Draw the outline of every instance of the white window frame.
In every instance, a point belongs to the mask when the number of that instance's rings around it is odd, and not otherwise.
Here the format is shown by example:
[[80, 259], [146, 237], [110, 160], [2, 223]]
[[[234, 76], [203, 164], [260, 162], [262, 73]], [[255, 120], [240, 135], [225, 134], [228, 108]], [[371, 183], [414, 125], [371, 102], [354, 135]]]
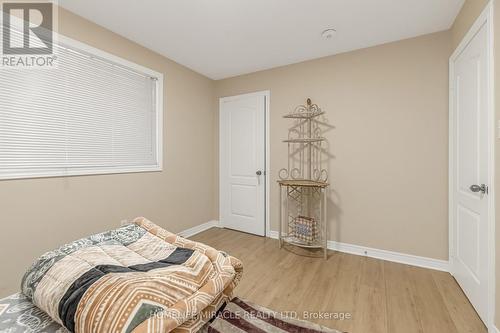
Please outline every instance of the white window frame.
[[[59, 44], [82, 51], [91, 55], [143, 74], [147, 75], [156, 80], [156, 89], [155, 93], [156, 99], [155, 103], [156, 113], [156, 165], [146, 166], [134, 166], [119, 168], [104, 168], [96, 167], [71, 169], [73, 168], [49, 170], [49, 169], [38, 172], [26, 172], [0, 175], [0, 180], [36, 178], [61, 177], [70, 176], [98, 175], [111, 174], [151, 172], [159, 172], [163, 170], [163, 115], [164, 109], [163, 105], [164, 101], [163, 93], [164, 79], [164, 74], [96, 48], [53, 31], [54, 44]], [[13, 24], [22, 26], [22, 20], [11, 16]]]

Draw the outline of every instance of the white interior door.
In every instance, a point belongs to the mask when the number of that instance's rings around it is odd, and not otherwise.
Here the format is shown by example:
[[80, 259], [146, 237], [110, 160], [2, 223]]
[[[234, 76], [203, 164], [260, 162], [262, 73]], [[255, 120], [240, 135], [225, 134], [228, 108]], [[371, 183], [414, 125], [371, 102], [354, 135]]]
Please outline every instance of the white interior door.
[[220, 99], [220, 218], [222, 226], [241, 231], [263, 236], [265, 236], [265, 131], [266, 93], [255, 93]]
[[452, 176], [451, 180], [452, 188], [450, 195], [453, 195], [451, 216], [452, 220], [451, 230], [452, 234], [451, 271], [457, 281], [484, 322], [488, 324], [488, 299], [489, 295], [488, 276], [489, 255], [488, 240], [488, 217], [489, 213], [488, 192], [488, 183], [490, 178], [489, 161], [490, 150], [489, 145], [489, 91], [489, 73], [490, 69], [489, 58], [488, 27], [484, 24], [464, 49], [451, 63], [452, 75], [452, 111], [453, 120], [451, 137], [452, 157], [451, 168]]

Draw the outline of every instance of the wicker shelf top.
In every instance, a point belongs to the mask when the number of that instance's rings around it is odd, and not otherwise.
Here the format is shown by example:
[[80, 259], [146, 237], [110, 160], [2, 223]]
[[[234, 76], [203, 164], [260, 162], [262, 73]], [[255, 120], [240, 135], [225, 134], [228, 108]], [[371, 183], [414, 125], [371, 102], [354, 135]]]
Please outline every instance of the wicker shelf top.
[[288, 114], [282, 117], [285, 118], [304, 119], [310, 119], [318, 116], [324, 114], [323, 110], [318, 112], [297, 112]]
[[318, 137], [320, 138], [307, 138], [289, 139], [283, 140], [283, 142], [288, 143], [312, 143], [316, 142], [325, 141], [326, 139], [322, 137]]
[[317, 181], [311, 180], [278, 180], [278, 184], [285, 186], [293, 186], [314, 187], [322, 187], [320, 188], [327, 187], [329, 184], [326, 182]]

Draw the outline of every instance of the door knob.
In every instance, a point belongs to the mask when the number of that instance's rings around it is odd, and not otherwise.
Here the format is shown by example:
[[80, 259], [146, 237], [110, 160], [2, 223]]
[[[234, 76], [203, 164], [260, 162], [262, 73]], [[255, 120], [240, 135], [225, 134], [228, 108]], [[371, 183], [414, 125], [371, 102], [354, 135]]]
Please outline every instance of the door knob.
[[475, 193], [480, 192], [484, 194], [484, 193], [488, 193], [488, 189], [487, 185], [484, 184], [478, 185], [475, 184], [470, 186], [470, 190]]
[[260, 184], [260, 176], [262, 175], [262, 171], [260, 170], [256, 171], [256, 172], [258, 183], [259, 186]]

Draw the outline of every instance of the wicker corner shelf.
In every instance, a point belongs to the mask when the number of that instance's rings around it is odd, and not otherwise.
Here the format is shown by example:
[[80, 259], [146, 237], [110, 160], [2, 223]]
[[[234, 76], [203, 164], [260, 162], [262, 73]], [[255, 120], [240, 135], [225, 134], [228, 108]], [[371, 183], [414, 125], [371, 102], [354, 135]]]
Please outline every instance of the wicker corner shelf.
[[289, 119], [295, 119], [295, 125], [289, 130], [288, 139], [282, 141], [288, 144], [288, 167], [280, 170], [278, 183], [280, 187], [279, 235], [280, 247], [285, 244], [311, 249], [323, 249], [325, 259], [327, 259], [327, 203], [328, 173], [326, 169], [322, 167], [323, 153], [322, 143], [326, 140], [321, 134], [321, 129], [316, 118], [325, 113], [316, 104], [312, 104], [309, 98], [306, 104], [295, 108], [293, 112], [283, 117]]

